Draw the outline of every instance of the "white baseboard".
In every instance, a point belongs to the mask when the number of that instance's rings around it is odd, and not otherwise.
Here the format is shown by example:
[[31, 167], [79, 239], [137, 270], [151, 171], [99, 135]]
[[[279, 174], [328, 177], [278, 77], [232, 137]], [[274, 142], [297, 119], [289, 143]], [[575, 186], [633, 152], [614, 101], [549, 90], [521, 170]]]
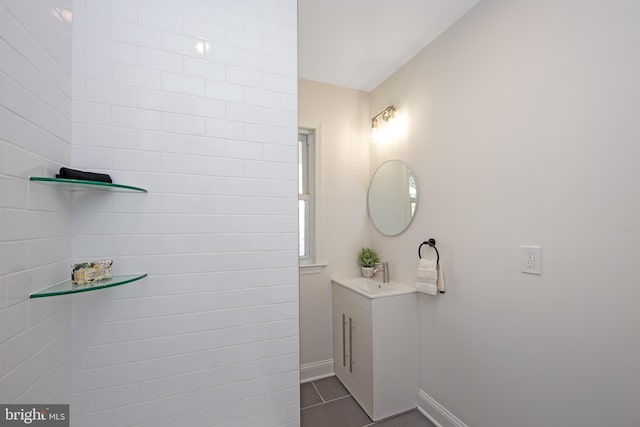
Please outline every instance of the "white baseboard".
[[438, 427], [469, 427], [460, 420], [443, 406], [425, 392], [423, 390], [419, 390], [418, 409]]
[[300, 366], [300, 382], [304, 383], [328, 377], [335, 375], [334, 370], [334, 362], [332, 358], [327, 360], [319, 361], [306, 364]]

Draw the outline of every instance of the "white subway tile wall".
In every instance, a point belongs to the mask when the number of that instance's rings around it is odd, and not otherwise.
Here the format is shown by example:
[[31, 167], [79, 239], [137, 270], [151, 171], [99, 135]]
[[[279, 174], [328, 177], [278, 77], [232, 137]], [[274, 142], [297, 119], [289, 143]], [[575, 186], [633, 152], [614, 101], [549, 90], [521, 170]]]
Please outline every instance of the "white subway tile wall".
[[[138, 0], [122, 1], [74, 0], [73, 101], [73, 166], [110, 173], [116, 181], [148, 188], [149, 194], [76, 195], [73, 220], [73, 260], [113, 257], [115, 273], [148, 272], [148, 279], [129, 285], [73, 297], [73, 409], [75, 426], [190, 425], [294, 426], [299, 424], [298, 377], [297, 173], [297, 137], [296, 0]], [[22, 232], [29, 236], [47, 232], [38, 226]], [[39, 221], [35, 216], [20, 219], [26, 227]], [[28, 169], [32, 166], [27, 156], [20, 167]]]
[[69, 166], [71, 159], [71, 27], [64, 19], [71, 10], [71, 1], [60, 2], [44, 0], [33, 2], [0, 0], [0, 403], [71, 403], [71, 300], [67, 298], [29, 299], [30, 293], [67, 279], [71, 260], [71, 193], [27, 181], [30, 175], [50, 175], [61, 166]]

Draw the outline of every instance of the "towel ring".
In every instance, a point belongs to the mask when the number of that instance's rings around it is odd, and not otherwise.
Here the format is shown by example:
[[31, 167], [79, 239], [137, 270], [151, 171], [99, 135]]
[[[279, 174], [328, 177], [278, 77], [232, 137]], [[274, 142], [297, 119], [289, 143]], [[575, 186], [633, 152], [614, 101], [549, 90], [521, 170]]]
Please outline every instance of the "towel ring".
[[439, 253], [437, 248], [436, 247], [436, 243], [435, 239], [431, 238], [421, 243], [418, 249], [418, 255], [421, 260], [421, 250], [422, 246], [426, 245], [431, 247], [435, 250], [437, 258], [436, 261], [437, 266], [439, 263]]

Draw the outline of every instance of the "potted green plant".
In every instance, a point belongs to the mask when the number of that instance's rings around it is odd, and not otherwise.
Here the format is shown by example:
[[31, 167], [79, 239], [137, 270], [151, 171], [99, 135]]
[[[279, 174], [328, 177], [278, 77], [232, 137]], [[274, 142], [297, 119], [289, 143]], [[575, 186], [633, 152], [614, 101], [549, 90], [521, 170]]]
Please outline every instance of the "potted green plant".
[[379, 262], [379, 257], [375, 251], [369, 248], [362, 247], [358, 254], [357, 261], [361, 268], [362, 272], [362, 276], [366, 278], [371, 278], [374, 274], [374, 268], [375, 264]]

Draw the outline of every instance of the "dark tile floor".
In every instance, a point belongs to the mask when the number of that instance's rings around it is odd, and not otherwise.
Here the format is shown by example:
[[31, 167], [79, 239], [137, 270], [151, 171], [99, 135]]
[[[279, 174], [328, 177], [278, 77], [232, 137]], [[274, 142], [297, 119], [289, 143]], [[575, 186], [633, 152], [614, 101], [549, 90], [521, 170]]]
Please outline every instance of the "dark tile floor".
[[385, 427], [434, 427], [434, 425], [417, 410], [404, 413], [400, 415], [373, 423], [367, 415], [335, 376], [302, 384], [300, 389], [301, 411], [301, 427], [362, 427], [366, 426]]

